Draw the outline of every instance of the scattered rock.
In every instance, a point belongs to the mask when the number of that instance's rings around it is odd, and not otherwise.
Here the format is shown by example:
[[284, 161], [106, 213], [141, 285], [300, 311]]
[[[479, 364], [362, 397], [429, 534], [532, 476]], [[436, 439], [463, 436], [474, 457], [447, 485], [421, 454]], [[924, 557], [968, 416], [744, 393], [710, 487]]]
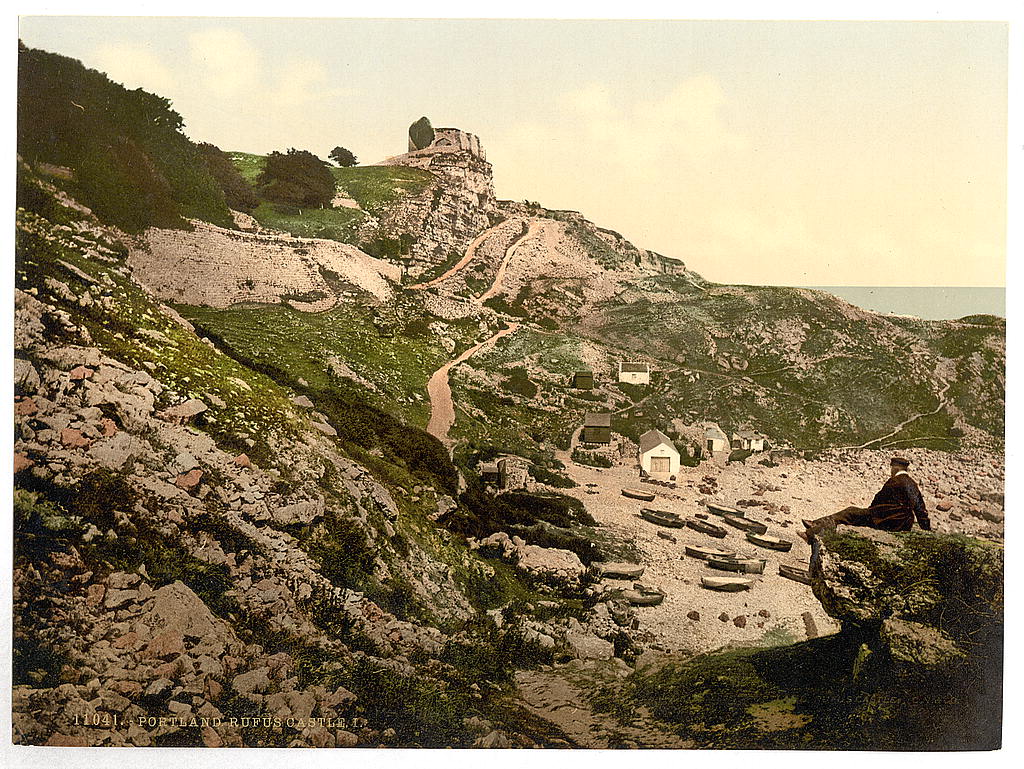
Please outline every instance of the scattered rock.
[[199, 485], [203, 476], [203, 471], [197, 468], [178, 476], [175, 481], [176, 486], [186, 491], [191, 491]]

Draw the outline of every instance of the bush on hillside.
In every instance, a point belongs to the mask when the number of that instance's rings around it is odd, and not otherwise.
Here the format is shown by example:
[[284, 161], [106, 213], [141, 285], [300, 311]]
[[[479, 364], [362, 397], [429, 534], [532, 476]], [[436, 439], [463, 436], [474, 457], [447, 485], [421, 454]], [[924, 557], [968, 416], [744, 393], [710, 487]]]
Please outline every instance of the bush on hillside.
[[428, 118], [424, 116], [410, 125], [409, 132], [409, 136], [415, 149], [422, 149], [428, 146], [433, 142], [435, 134], [430, 122]]
[[329, 206], [334, 196], [335, 190], [334, 178], [325, 162], [308, 151], [291, 148], [285, 153], [273, 152], [267, 157], [265, 166], [257, 180], [261, 196], [272, 202], [301, 207], [320, 207]]
[[337, 146], [330, 152], [328, 157], [341, 167], [350, 167], [356, 165], [358, 161], [357, 157], [349, 150], [341, 146]]

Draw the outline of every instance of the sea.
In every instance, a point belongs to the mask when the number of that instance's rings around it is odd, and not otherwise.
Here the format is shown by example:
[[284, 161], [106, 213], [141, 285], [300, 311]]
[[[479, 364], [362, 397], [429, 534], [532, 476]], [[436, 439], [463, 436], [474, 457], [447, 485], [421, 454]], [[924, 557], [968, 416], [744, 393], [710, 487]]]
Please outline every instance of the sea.
[[930, 287], [806, 286], [833, 294], [857, 306], [874, 312], [913, 316], [931, 320], [955, 319], [970, 315], [985, 314], [1006, 318], [1006, 289], [1001, 287]]

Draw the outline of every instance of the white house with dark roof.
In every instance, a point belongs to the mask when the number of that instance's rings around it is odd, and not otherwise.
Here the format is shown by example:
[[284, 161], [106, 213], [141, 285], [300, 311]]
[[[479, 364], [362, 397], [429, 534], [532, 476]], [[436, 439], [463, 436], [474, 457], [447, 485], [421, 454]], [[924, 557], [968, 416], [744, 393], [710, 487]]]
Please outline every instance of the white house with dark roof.
[[647, 362], [627, 361], [620, 361], [618, 373], [618, 382], [623, 383], [646, 385], [650, 383], [650, 366]]
[[652, 475], [674, 475], [678, 473], [680, 466], [680, 454], [669, 437], [657, 429], [652, 429], [640, 436], [639, 447], [639, 458], [641, 469], [646, 473]]

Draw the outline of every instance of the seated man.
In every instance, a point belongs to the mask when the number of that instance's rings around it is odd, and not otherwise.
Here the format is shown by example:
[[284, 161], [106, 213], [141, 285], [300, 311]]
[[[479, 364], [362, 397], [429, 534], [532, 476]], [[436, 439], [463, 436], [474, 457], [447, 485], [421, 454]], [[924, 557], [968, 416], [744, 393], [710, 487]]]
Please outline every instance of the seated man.
[[910, 531], [916, 518], [921, 529], [931, 531], [931, 525], [922, 495], [916, 483], [907, 472], [910, 461], [901, 457], [892, 457], [891, 462], [891, 474], [868, 508], [848, 507], [834, 514], [813, 520], [802, 520], [807, 530], [798, 534], [806, 542], [823, 530], [833, 529], [840, 524], [871, 527], [888, 531]]

